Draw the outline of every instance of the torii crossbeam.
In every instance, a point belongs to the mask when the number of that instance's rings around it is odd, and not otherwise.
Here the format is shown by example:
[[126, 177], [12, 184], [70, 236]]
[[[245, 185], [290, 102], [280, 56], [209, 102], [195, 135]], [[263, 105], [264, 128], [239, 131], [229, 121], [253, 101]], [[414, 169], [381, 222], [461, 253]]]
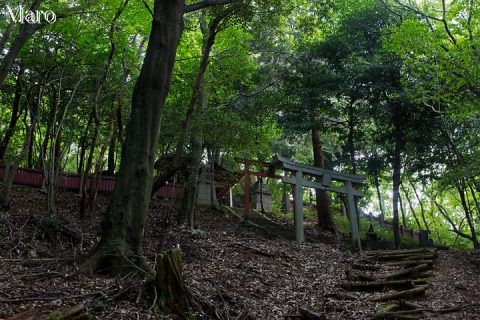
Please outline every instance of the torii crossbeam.
[[[323, 169], [302, 164], [295, 162], [281, 156], [275, 156], [273, 160], [273, 165], [285, 171], [285, 173], [282, 178], [282, 182], [294, 185], [295, 192], [294, 207], [296, 239], [299, 243], [305, 241], [303, 215], [303, 198], [297, 195], [303, 194], [303, 187], [307, 187], [322, 190], [330, 191], [343, 194], [346, 196], [347, 209], [349, 218], [351, 235], [354, 248], [361, 250], [361, 246], [355, 202], [355, 197], [361, 197], [364, 193], [354, 188], [358, 185], [362, 185], [367, 176], [348, 174], [336, 171]], [[332, 181], [339, 182], [344, 185], [338, 186], [332, 185]]]
[[[271, 163], [236, 158], [237, 161], [245, 164], [245, 170], [241, 172], [245, 175], [245, 187], [244, 202], [245, 218], [247, 219], [250, 210], [249, 179], [249, 175], [268, 177], [276, 179], [281, 179], [283, 183], [291, 184], [295, 193], [294, 210], [294, 215], [296, 239], [300, 244], [305, 241], [304, 229], [303, 198], [303, 187], [307, 187], [311, 188], [339, 193], [345, 195], [353, 245], [354, 248], [361, 250], [361, 246], [355, 202], [355, 197], [359, 197], [364, 196], [362, 192], [356, 189], [356, 186], [362, 185], [367, 176], [348, 174], [336, 171], [319, 168], [298, 163], [278, 155], [273, 158]], [[253, 172], [249, 170], [251, 165], [268, 168], [268, 172]], [[275, 170], [284, 170], [284, 175], [277, 175]], [[332, 181], [338, 182], [332, 186]]]

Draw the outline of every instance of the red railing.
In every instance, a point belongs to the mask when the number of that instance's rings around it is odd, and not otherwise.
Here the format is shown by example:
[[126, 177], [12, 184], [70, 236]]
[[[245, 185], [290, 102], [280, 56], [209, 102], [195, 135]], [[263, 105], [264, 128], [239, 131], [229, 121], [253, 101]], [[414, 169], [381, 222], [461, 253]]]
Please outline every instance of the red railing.
[[[23, 168], [19, 168], [15, 175], [13, 183], [15, 184], [36, 187], [42, 187], [44, 179], [42, 171]], [[67, 173], [65, 174], [59, 174], [57, 182], [57, 186], [59, 189], [79, 192], [81, 177], [79, 174], [73, 174]], [[168, 198], [179, 198], [183, 197], [183, 185], [165, 185], [156, 192], [154, 196]], [[115, 184], [115, 177], [102, 175], [99, 179], [98, 188], [96, 189], [100, 192], [113, 192]], [[92, 174], [88, 176], [87, 183], [87, 190], [93, 189], [94, 181], [94, 175]], [[0, 163], [0, 181], [4, 180], [6, 169], [6, 165]]]

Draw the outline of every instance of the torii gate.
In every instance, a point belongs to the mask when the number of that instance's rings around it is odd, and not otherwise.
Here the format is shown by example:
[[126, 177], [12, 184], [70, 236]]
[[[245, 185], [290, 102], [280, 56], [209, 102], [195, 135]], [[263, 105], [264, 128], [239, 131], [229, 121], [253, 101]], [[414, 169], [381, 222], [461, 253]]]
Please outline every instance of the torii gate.
[[[305, 240], [304, 232], [303, 211], [303, 197], [298, 195], [303, 195], [303, 187], [307, 187], [339, 193], [346, 195], [347, 212], [349, 217], [351, 235], [354, 248], [361, 249], [360, 237], [359, 233], [357, 215], [354, 197], [359, 197], [364, 196], [362, 192], [354, 188], [354, 185], [362, 185], [367, 176], [355, 175], [309, 166], [295, 162], [280, 156], [275, 156], [273, 162], [286, 172], [282, 178], [282, 182], [294, 185], [295, 194], [294, 205], [294, 214], [296, 239], [299, 243]], [[341, 186], [332, 186], [333, 180], [344, 184]], [[291, 177], [287, 173], [292, 173]], [[310, 179], [305, 177], [310, 175]]]
[[[249, 176], [252, 175], [276, 178], [282, 180], [282, 182], [293, 185], [295, 194], [294, 205], [294, 215], [296, 239], [299, 243], [305, 242], [303, 214], [303, 187], [306, 187], [340, 193], [346, 196], [347, 209], [352, 237], [353, 247], [361, 251], [361, 246], [355, 202], [355, 197], [360, 197], [364, 194], [354, 187], [363, 183], [367, 176], [348, 174], [336, 171], [319, 168], [298, 163], [278, 155], [273, 158], [272, 163], [265, 163], [252, 160], [237, 159], [237, 161], [245, 163], [245, 169], [243, 172], [245, 175], [245, 216], [246, 218], [250, 209], [249, 192]], [[249, 167], [253, 163], [269, 168], [269, 173], [250, 172]], [[286, 173], [282, 176], [274, 175], [277, 169], [282, 170]], [[344, 185], [338, 186], [332, 185], [332, 181], [340, 182]]]

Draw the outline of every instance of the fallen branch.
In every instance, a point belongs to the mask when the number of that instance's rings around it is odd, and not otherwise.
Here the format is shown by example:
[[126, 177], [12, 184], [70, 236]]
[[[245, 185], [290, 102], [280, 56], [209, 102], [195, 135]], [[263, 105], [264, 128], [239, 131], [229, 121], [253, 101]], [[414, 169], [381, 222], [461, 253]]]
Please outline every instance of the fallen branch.
[[377, 266], [365, 263], [358, 262], [354, 262], [352, 265], [352, 269], [368, 271], [377, 271], [381, 269], [379, 266]]
[[417, 309], [419, 310], [411, 310], [393, 311], [371, 315], [371, 319], [405, 319], [405, 318], [400, 316], [414, 315], [419, 314], [424, 312], [424, 310]]
[[422, 264], [433, 265], [434, 261], [432, 260], [409, 260], [405, 261], [393, 262], [385, 263], [386, 266], [404, 266], [406, 267], [420, 265]]
[[308, 310], [303, 308], [299, 308], [299, 313], [301, 314], [302, 318], [302, 319], [315, 320], [325, 320], [326, 318], [326, 316], [322, 314], [314, 312]]
[[427, 249], [421, 248], [417, 249], [413, 249], [393, 250], [383, 250], [367, 251], [364, 253], [368, 256], [389, 255], [411, 254], [426, 253], [430, 253], [434, 251], [432, 251]]
[[[395, 311], [391, 311], [377, 314], [369, 316], [373, 319], [388, 319], [392, 318], [399, 319], [399, 316], [407, 315], [411, 315], [418, 314], [426, 312], [433, 313], [448, 313], [455, 312], [459, 311], [468, 306], [469, 305], [464, 305], [466, 306], [461, 306], [448, 308], [438, 309], [423, 308], [407, 310]], [[415, 305], [417, 304], [412, 304]]]
[[382, 281], [360, 282], [351, 282], [341, 283], [340, 286], [347, 289], [354, 290], [368, 290], [386, 288], [395, 288], [399, 287], [406, 288], [413, 288], [414, 284], [412, 280], [396, 280], [392, 281]]
[[350, 270], [347, 273], [347, 278], [350, 280], [354, 280], [354, 281], [358, 280], [365, 281], [375, 281], [375, 279], [374, 277], [369, 275], [362, 272]]
[[425, 293], [427, 286], [421, 286], [408, 290], [397, 292], [381, 296], [373, 299], [372, 301], [375, 302], [385, 301], [394, 299], [409, 298], [411, 297], [425, 294]]
[[381, 279], [386, 279], [384, 280], [391, 279], [399, 278], [403, 277], [408, 276], [412, 278], [415, 277], [417, 278], [420, 271], [423, 271], [428, 269], [431, 267], [427, 264], [422, 264], [417, 266], [397, 272], [392, 273], [381, 276]]

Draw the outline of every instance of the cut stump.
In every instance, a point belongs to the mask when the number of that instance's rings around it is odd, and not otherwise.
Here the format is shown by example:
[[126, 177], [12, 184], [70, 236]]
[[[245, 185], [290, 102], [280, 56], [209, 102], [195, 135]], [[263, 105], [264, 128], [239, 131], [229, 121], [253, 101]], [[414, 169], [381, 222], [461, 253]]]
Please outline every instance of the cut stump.
[[186, 286], [182, 274], [182, 256], [180, 247], [177, 247], [168, 251], [157, 254], [156, 261], [156, 275], [154, 284], [157, 296], [156, 307], [156, 311], [167, 314], [174, 314], [178, 316], [182, 319], [186, 319], [190, 317], [191, 313], [188, 299]]

